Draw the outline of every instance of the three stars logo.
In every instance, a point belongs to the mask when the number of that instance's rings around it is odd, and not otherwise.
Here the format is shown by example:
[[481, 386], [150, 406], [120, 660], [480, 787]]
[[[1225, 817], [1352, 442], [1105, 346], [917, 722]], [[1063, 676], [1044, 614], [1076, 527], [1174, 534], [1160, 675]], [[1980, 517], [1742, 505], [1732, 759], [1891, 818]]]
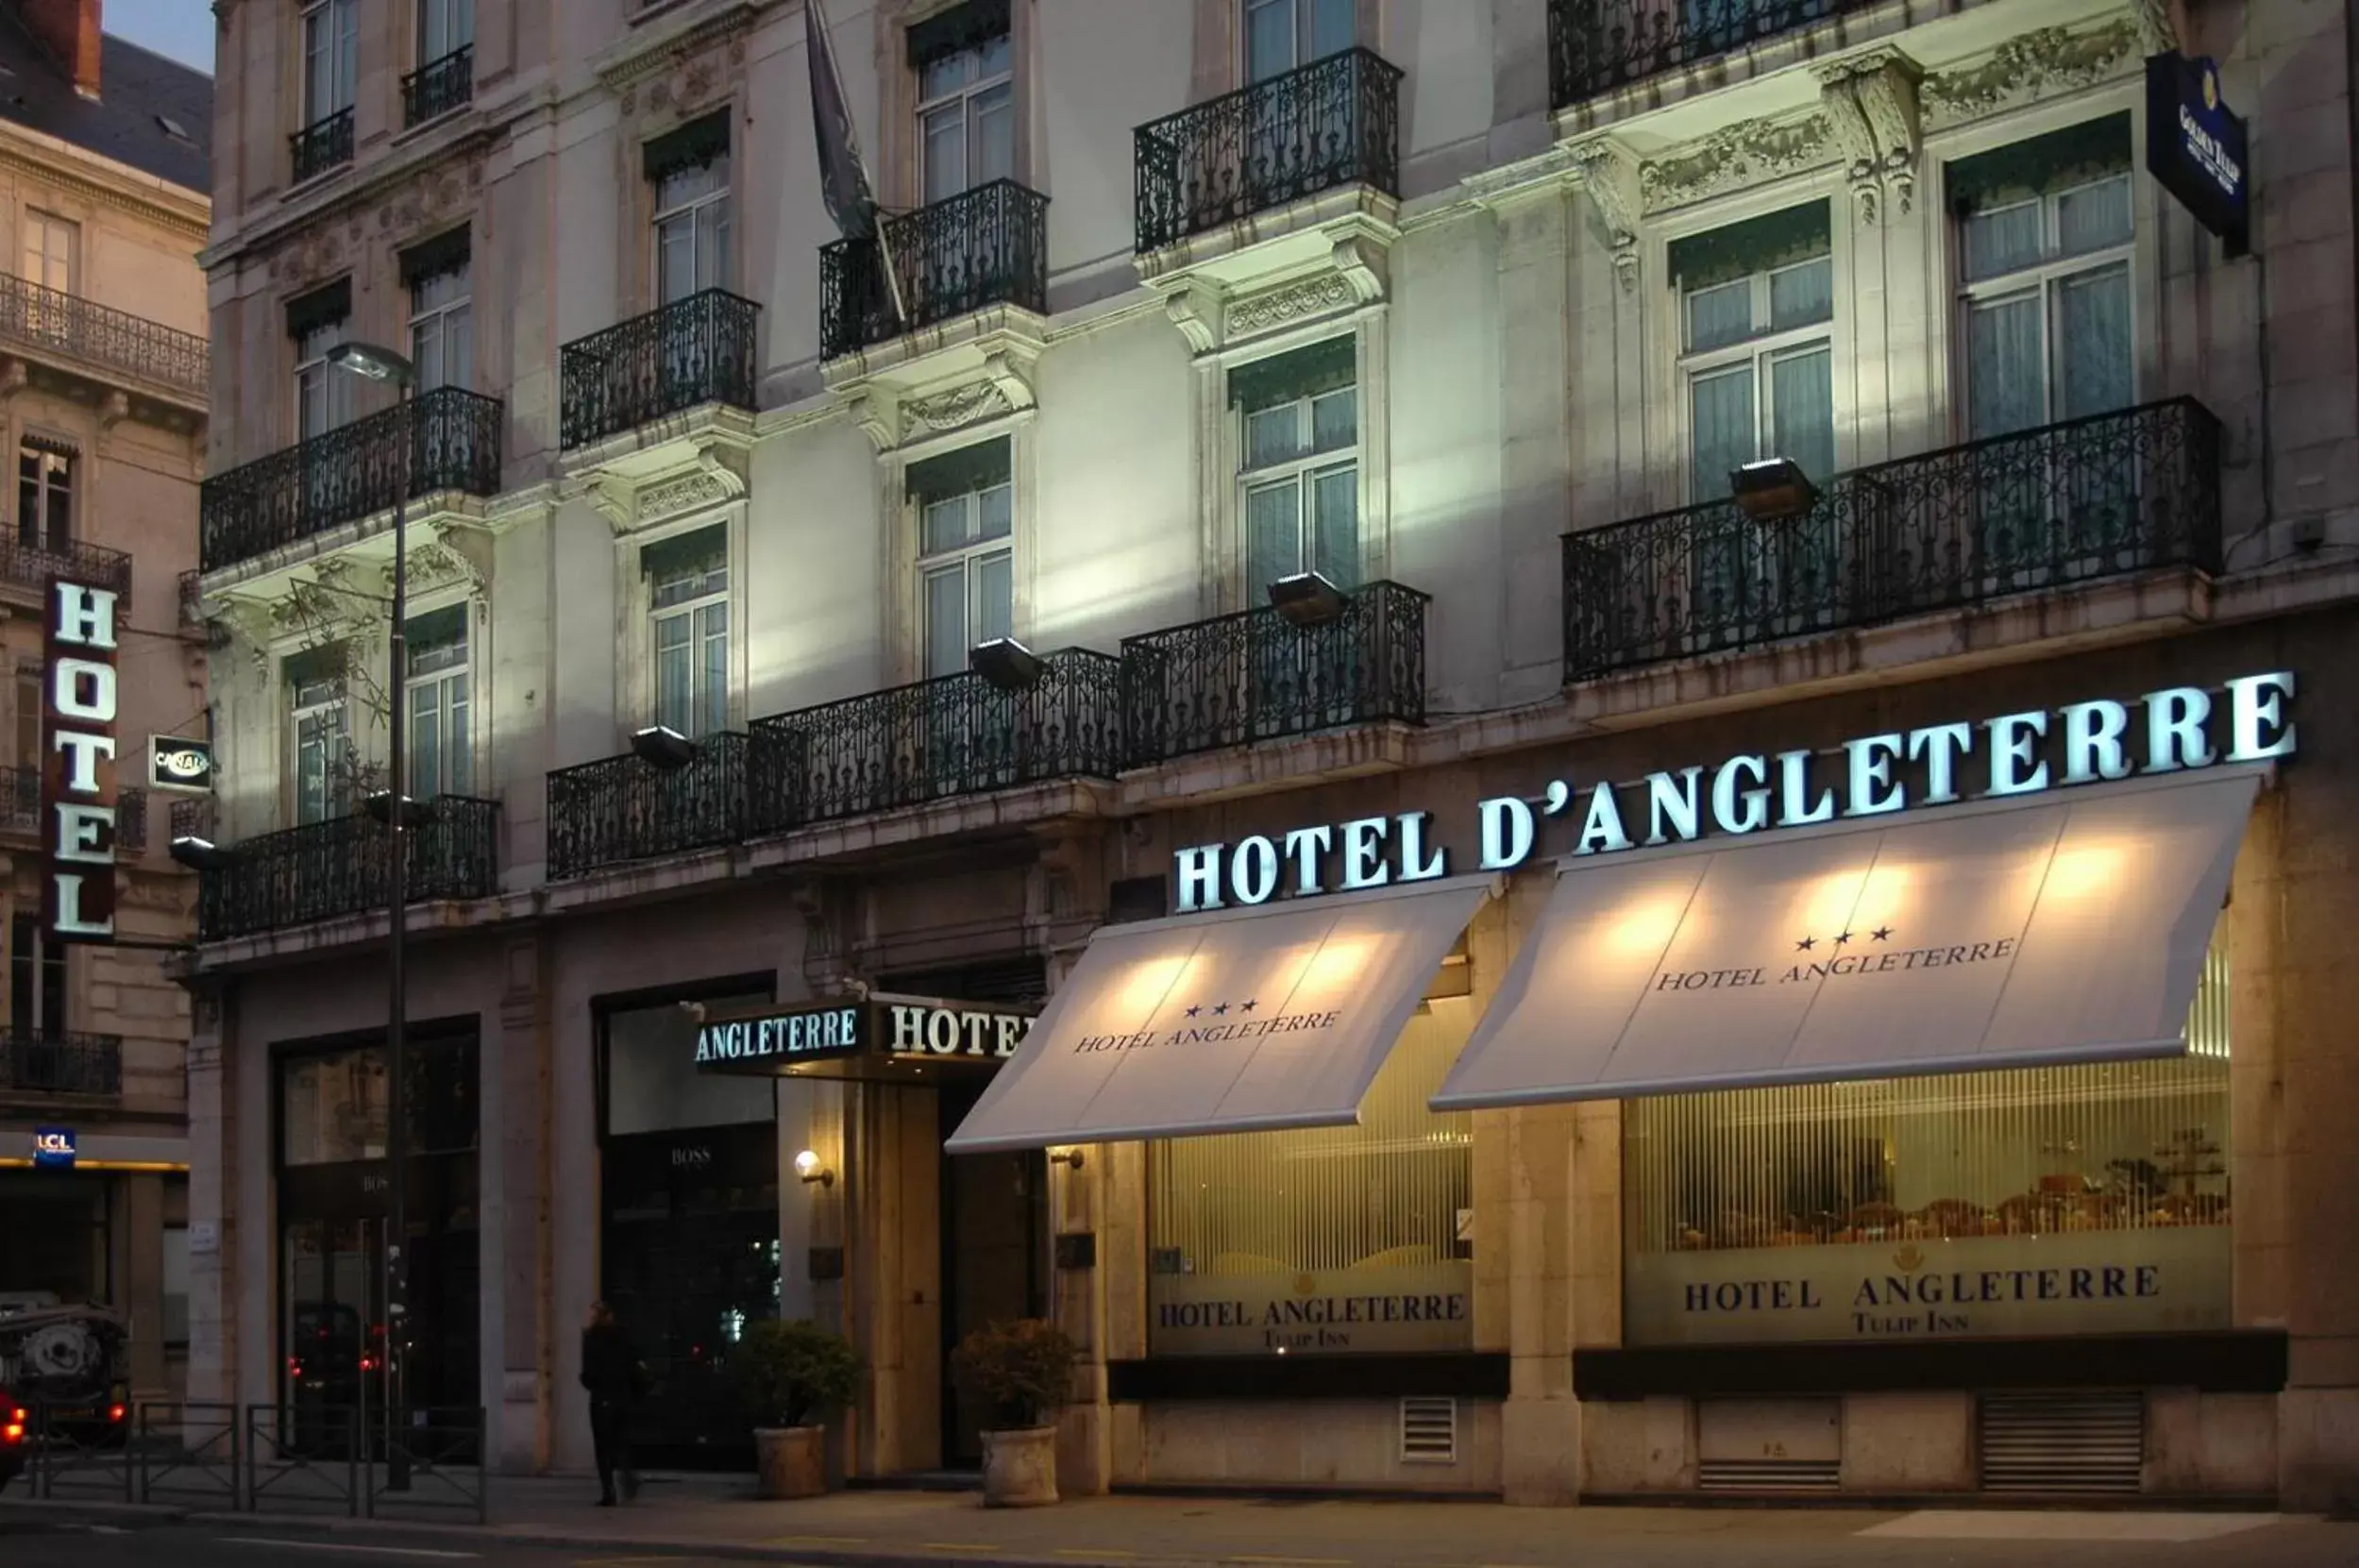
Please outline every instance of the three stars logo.
[[1202, 1003], [1192, 1004], [1184, 1009], [1186, 1018], [1196, 1019], [1208, 1010], [1214, 1017], [1224, 1017], [1233, 1009], [1240, 1015], [1251, 1015], [1257, 1005], [1257, 999], [1248, 999], [1240, 1003], [1233, 1003], [1223, 1001], [1212, 1005], [1208, 1009]]
[[[1879, 943], [1888, 941], [1894, 934], [1893, 927], [1881, 926], [1867, 934], [1868, 939]], [[1807, 953], [1814, 951], [1820, 940], [1816, 936], [1806, 936], [1795, 942], [1795, 951]], [[1854, 940], [1857, 934], [1847, 929], [1829, 939], [1832, 946], [1839, 949], [1846, 946]]]

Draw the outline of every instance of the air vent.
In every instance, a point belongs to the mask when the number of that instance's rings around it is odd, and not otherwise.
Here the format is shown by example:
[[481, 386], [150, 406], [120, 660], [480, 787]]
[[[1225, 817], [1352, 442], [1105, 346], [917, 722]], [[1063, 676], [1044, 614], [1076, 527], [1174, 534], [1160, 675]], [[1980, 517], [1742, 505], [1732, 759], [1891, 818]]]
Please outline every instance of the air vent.
[[1840, 1460], [1826, 1459], [1760, 1458], [1744, 1459], [1727, 1458], [1699, 1460], [1698, 1486], [1702, 1491], [1831, 1492], [1840, 1489]]
[[2145, 1402], [2137, 1391], [2080, 1394], [1985, 1394], [1980, 1401], [1980, 1482], [1984, 1492], [2020, 1493], [2123, 1494], [2141, 1491]]
[[1450, 1397], [1412, 1397], [1400, 1400], [1400, 1459], [1406, 1463], [1455, 1464], [1457, 1460], [1457, 1432], [1458, 1400]]

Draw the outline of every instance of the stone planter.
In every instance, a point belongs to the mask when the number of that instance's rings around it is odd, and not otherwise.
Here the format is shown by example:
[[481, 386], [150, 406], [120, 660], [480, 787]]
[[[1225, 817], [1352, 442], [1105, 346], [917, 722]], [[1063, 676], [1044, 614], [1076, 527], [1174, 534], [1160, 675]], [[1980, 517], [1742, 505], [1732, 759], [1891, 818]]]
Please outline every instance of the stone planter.
[[1020, 1429], [984, 1432], [984, 1502], [986, 1507], [1032, 1507], [1058, 1502], [1055, 1481], [1055, 1426], [1039, 1426]]
[[819, 1425], [778, 1429], [755, 1429], [757, 1495], [764, 1500], [793, 1499], [822, 1495], [827, 1490], [823, 1443], [825, 1429]]

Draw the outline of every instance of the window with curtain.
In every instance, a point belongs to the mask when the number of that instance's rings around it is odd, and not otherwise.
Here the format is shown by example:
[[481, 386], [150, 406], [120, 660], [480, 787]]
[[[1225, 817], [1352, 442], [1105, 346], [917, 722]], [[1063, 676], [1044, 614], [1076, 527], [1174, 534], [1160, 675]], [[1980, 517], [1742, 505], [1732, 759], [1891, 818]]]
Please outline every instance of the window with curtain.
[[1360, 581], [1358, 423], [1356, 340], [1345, 336], [1231, 371], [1229, 391], [1241, 421], [1242, 457], [1240, 472], [1249, 597], [1256, 599], [1270, 582], [1313, 569], [1348, 590]]
[[647, 150], [647, 175], [653, 187], [655, 265], [658, 304], [670, 304], [707, 289], [731, 287], [733, 277], [731, 259], [731, 160], [726, 113], [708, 116], [650, 143]]
[[910, 466], [907, 486], [919, 521], [918, 590], [922, 612], [923, 668], [929, 678], [965, 670], [971, 649], [979, 643], [1013, 635], [1012, 453], [1009, 440], [1003, 438]]
[[302, 11], [305, 126], [314, 126], [353, 106], [357, 81], [359, 0], [315, 0]]
[[11, 921], [9, 960], [10, 988], [9, 1016], [11, 1028], [18, 1037], [59, 1038], [68, 1032], [68, 945], [44, 939], [38, 916], [19, 915]]
[[1355, 46], [1355, 0], [1243, 0], [1246, 76], [1249, 82], [1260, 82]]
[[471, 261], [463, 237], [458, 246], [437, 247], [436, 254], [414, 264], [405, 256], [403, 268], [410, 294], [410, 336], [416, 392], [423, 393], [446, 385], [468, 388], [472, 381], [472, 328]]
[[995, 35], [933, 55], [918, 63], [919, 134], [923, 199], [928, 205], [1014, 174], [1013, 60], [1010, 36], [1003, 28]]
[[17, 525], [19, 542], [23, 547], [62, 553], [69, 549], [74, 534], [73, 523], [76, 455], [68, 447], [36, 438], [24, 441], [20, 447]]
[[1699, 503], [1727, 496], [1728, 472], [1744, 464], [1771, 456], [1792, 457], [1815, 482], [1824, 484], [1835, 469], [1830, 332], [1834, 311], [1828, 204], [1819, 202], [1677, 242], [1670, 257], [1679, 284], [1682, 319], [1682, 375], [1689, 395], [1691, 497]]
[[729, 705], [730, 576], [725, 525], [716, 525], [645, 547], [641, 563], [649, 589], [655, 693], [654, 722], [694, 738], [727, 729]]
[[294, 347], [295, 440], [307, 440], [347, 422], [351, 418], [354, 376], [328, 362], [327, 353], [349, 336], [349, 279], [341, 280], [288, 302], [287, 329]]
[[290, 785], [296, 823], [305, 825], [345, 814], [351, 756], [346, 690], [343, 671], [344, 649], [337, 646], [291, 658], [284, 670], [289, 704], [290, 742], [289, 746]]
[[[79, 226], [72, 221], [28, 207], [24, 213], [23, 278], [29, 283], [68, 295], [76, 291], [78, 276]], [[71, 329], [62, 311], [35, 302], [28, 309], [30, 330], [59, 338]]]
[[474, 0], [418, 0], [418, 34], [416, 60], [421, 66], [436, 62], [474, 42]]
[[406, 638], [409, 794], [422, 800], [444, 794], [466, 795], [472, 792], [471, 748], [469, 726], [471, 668], [466, 605], [463, 603], [411, 618]]

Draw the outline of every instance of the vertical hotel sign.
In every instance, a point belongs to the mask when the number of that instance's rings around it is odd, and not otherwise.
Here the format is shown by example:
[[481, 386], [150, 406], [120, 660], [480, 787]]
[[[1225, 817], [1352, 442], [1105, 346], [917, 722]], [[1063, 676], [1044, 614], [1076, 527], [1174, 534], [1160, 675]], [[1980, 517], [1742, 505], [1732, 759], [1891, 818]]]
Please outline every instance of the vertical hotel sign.
[[42, 710], [42, 800], [44, 833], [43, 928], [50, 940], [110, 943], [115, 937], [117, 794], [116, 764], [118, 595], [114, 590], [59, 578], [49, 582]]

